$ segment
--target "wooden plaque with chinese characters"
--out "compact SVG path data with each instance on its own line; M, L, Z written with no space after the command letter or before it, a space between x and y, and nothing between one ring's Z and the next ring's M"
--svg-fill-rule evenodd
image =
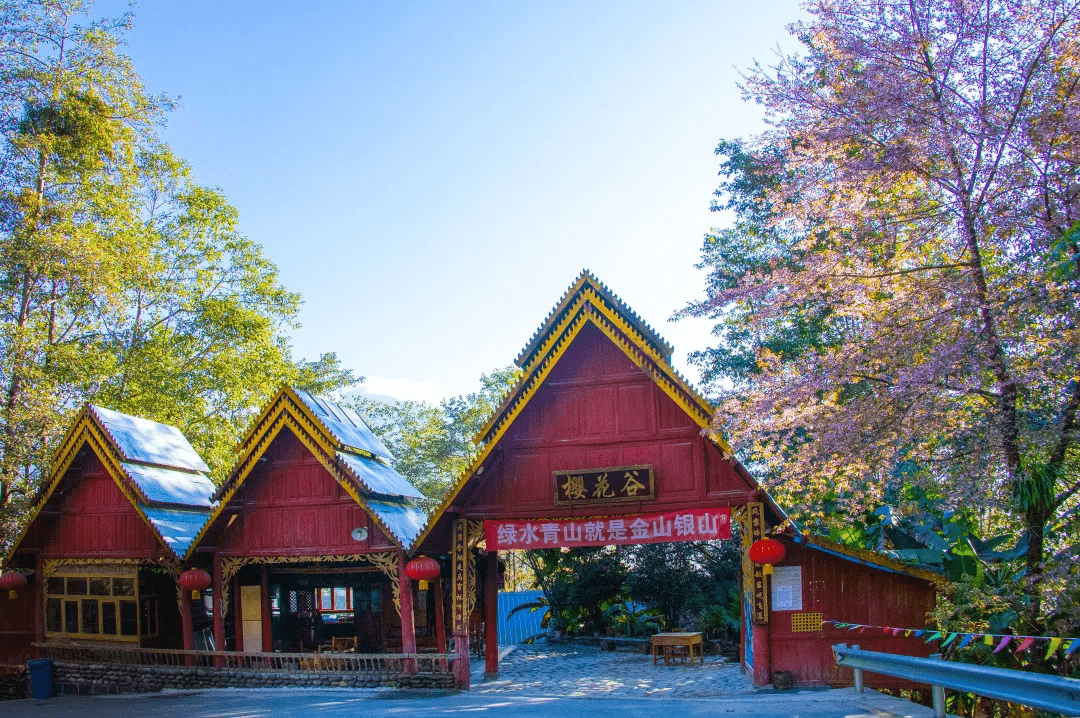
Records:
M652 465L636 465L633 466L553 472L555 495L555 503L561 505L617 502L650 500L655 498L655 485Z

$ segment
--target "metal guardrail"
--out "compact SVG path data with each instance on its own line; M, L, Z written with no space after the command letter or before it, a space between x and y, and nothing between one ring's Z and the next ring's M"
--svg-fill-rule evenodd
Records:
M836 666L854 668L856 690L862 692L862 671L866 671L932 685L936 718L945 718L944 688L965 692L1071 716L1080 716L1080 680L1014 670L945 661L939 658L922 658L861 650L858 646L849 647L844 644L837 644L832 647Z

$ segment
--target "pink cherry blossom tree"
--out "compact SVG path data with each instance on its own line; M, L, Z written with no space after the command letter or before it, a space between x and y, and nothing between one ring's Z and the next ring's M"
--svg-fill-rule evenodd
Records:
M847 496L850 508L876 500L902 467L906 478L940 487L956 504L981 510L988 520L1030 534L1026 559L1030 621L1038 623L1047 594L1071 569L1067 567L1080 483L1077 420L1080 395L1080 4L1077 0L813 0L808 21L791 27L803 51L750 71L743 82L746 96L764 106L769 129L758 137L721 145L728 179L720 192L739 216L735 228L707 237L703 264L711 269L707 298L686 312L718 319L718 335L733 343L698 355L702 361L729 361L711 376L723 400L721 428L763 471L778 478L775 488L808 512L823 495ZM735 354L751 359L736 367Z

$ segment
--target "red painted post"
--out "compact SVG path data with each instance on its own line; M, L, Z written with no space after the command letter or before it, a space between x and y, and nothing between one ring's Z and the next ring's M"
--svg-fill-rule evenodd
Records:
M270 652L273 650L270 595L269 596L268 566L265 564L261 564L261 587L260 591L261 601L262 637L262 648L263 652Z
M770 633L768 625L753 625L753 652L754 684L761 686L770 684L772 679L770 642L769 641Z
M402 642L402 652L408 654L416 654L416 641L412 587L412 581L405 575L406 555L402 552L398 552L399 599L401 618ZM405 665L406 672L415 673L417 669L415 660L406 660Z
M447 648L445 618L445 599L443 591L443 582L441 576L434 579L431 583L435 607L436 638L437 642L437 651L440 653L447 653Z
M225 651L225 636L223 606L223 586L221 560L220 555L215 551L212 562L213 586L213 619L214 645L215 651ZM216 657L214 661L215 667L220 669L224 665L222 657Z
M497 550L489 550L487 554L487 567L484 593L485 635L485 680L497 679L499 674L498 663L498 554Z
M455 630L454 639L456 657L454 670L455 674L455 688L462 690L469 690L471 682L470 650L468 629L466 624L464 630Z
M194 634L191 601L191 591L180 587L179 596L179 608L181 616L181 621L183 640L183 647L185 651L191 651L195 650ZM188 666L193 665L192 655L185 656L184 664Z

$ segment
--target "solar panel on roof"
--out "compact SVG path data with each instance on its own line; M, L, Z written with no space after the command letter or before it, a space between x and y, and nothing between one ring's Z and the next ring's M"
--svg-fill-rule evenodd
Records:
M163 466L182 468L208 473L210 469L179 430L175 427L92 405L92 410L110 435L124 459Z
M139 487L148 500L155 503L164 503L208 507L212 505L211 500L215 487L206 475L155 466L127 463L123 463L122 467L127 474Z
M140 507L168 545L178 556L183 557L202 528L211 515L211 511L188 511L169 508L140 506Z
M320 397L316 397L301 390L294 390L296 394L334 437L344 445L372 453L392 460L394 457L382 442L355 411L348 411L343 407Z
M391 467L375 459L368 458L347 452L338 451L337 455L352 471L364 485L369 492L387 495L391 495L415 498L423 498L423 494Z
M409 502L394 502L378 500L368 500L368 506L375 513L391 532L401 543L404 548L409 548L420 534L427 520L427 514L417 506Z

